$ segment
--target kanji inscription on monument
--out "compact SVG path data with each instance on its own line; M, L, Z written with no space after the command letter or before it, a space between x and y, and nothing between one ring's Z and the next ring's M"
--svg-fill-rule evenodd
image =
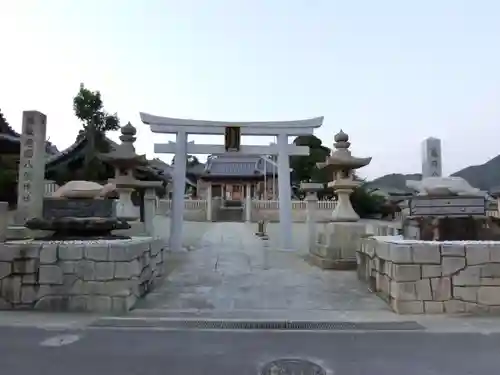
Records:
M37 111L25 111L23 114L23 121L21 138L19 170L18 189L18 202L16 220L17 224L23 224L29 218L41 215L43 204L45 163L46 155L45 147L46 133L46 115Z
M442 165L441 146L441 142L439 139L430 137L423 141L422 146L422 174L423 178L430 177L442 177Z

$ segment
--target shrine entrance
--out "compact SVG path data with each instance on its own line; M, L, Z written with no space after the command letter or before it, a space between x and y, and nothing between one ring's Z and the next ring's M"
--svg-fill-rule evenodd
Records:
M288 143L288 136L297 136L312 135L314 130L322 125L323 117L319 117L306 120L271 122L230 122L195 120L172 118L157 116L145 113L139 113L143 124L149 125L153 133L176 134L176 142L171 142L164 144L158 143L154 145L154 153L170 153L175 154L175 161L173 176L173 195L170 236L170 248L175 251L181 250L182 246L184 207L184 188L186 173L186 162L187 154L207 154L218 155L230 153L235 153L249 155L278 155L278 182L281 246L284 251L292 249L291 238L290 234L292 230L292 194L291 189L289 155L309 155L309 146L298 146ZM197 144L188 141L188 134L211 135L225 135L225 145ZM277 144L272 144L268 146L252 145L241 145L241 135L264 136L277 136ZM211 211L212 193L210 188L207 199L208 205L207 209Z

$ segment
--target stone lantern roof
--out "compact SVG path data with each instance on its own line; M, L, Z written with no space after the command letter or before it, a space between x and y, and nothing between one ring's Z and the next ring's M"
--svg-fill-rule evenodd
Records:
M364 158L360 158L352 156L349 148L351 144L349 141L349 136L341 130L334 137L334 145L335 151L329 156L325 162L317 164L319 168L326 168L332 172L336 170L345 169L358 169L367 165L371 162L372 158L370 157Z
M134 143L136 139L136 130L129 121L129 123L120 129L122 135L118 138L123 142L114 149L108 153L99 153L98 157L102 160L110 164L119 168L130 169L139 166L147 165L148 163L145 155L136 155L135 150Z

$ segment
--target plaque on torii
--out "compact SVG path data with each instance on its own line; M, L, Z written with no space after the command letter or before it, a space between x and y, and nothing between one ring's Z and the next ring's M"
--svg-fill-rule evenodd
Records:
M226 152L236 152L240 151L241 139L241 131L240 127L234 126L230 126L232 127L226 127L225 130L225 148Z

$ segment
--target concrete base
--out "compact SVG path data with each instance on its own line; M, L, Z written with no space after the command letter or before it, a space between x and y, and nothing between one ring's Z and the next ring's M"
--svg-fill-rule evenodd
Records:
M365 237L367 229L365 223L359 223L331 222L319 227L316 246L312 250L310 256L310 262L319 267L326 269L355 269L356 261L356 253L359 248L361 239Z
M341 270L355 270L357 266L356 261L348 260L337 260L325 258L312 253L307 256L308 262L312 265L318 267L322 269Z

